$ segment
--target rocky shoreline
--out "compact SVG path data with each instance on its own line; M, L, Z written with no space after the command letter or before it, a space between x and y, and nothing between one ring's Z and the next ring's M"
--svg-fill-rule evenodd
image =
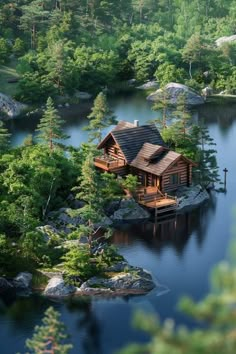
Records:
M92 277L86 281L82 282L80 286L75 286L67 283L63 276L63 271L60 273L48 272L41 270L39 272L48 277L47 285L39 288L33 288L32 283L33 275L28 272L19 273L16 278L10 279L0 277L0 295L9 292L13 292L17 295L29 296L35 291L39 292L44 296L52 298L64 298L70 296L109 296L124 296L133 294L134 295L143 295L154 289L156 285L153 280L151 274L147 271L139 267L130 266L126 261L123 261L115 264L104 271L104 276L96 276Z
M89 296L98 295L111 295L116 296L119 294L127 295L128 294L145 294L155 288L155 284L150 273L142 268L129 265L126 261L122 261L104 270L104 276L96 276L92 277L86 281L82 282L80 286L68 285L63 277L63 273L51 276L47 273L49 277L48 283L43 292L44 295L50 297L63 297L75 295L85 295ZM46 273L42 272L45 276Z

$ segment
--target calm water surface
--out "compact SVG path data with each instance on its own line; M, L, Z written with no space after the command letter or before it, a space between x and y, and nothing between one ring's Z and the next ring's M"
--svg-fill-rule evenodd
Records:
M0 354L14 354L18 351L24 352L24 343L26 338L31 336L34 326L39 323L46 308L51 304L61 312L62 318L69 330L74 347L72 353L91 354L111 354L124 345L131 341L144 342L149 338L141 332L132 329L131 324L132 314L139 308L152 313L158 313L162 319L169 317L174 318L177 323L184 323L190 326L197 325L177 310L176 305L180 297L186 294L197 300L201 299L209 289L209 277L210 271L215 264L226 257L229 244L232 237L233 219L233 209L236 204L235 181L234 177L236 170L235 154L236 144L236 107L203 106L194 115L196 120L199 116L204 116L211 135L217 144L217 155L221 176L223 168L228 167L227 193L223 194L213 194L210 203L190 213L180 215L169 221L158 225L156 234L153 233L153 224L127 226L115 231L113 242L119 247L120 251L131 264L141 266L152 272L153 276L161 286L159 291L155 290L145 296L110 299L98 298L94 299L80 298L64 302L50 301L36 295L30 298L11 299L9 298L0 300ZM144 98L139 94L112 99L110 103L118 118L130 121L137 119L142 123L156 116ZM89 109L88 104L80 104L79 109L73 106L71 110L64 110L64 116L67 117L66 131L71 137L67 143L76 146L87 139L87 133L81 129L87 123L84 119ZM13 145L21 144L26 135L32 132L37 123L35 119L9 121L9 127L13 135Z

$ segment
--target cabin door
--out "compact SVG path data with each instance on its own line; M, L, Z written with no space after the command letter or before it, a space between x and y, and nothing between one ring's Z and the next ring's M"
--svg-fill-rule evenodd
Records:
M158 185L158 177L150 173L148 173L146 177L147 177L146 180L146 186L153 187L159 186Z

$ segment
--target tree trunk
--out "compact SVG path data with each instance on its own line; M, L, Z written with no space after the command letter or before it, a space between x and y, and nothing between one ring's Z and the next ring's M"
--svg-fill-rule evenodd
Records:
M191 80L192 78L192 63L190 60L189 65L189 74Z

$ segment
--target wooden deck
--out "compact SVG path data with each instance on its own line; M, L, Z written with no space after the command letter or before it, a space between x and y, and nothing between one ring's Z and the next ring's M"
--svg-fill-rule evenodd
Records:
M136 192L136 201L141 205L154 210L159 214L175 211L177 207L177 200L175 197L164 194L156 187L145 187L147 188L141 187L143 188L138 188Z
M94 160L94 165L97 167L106 171L112 171L117 168L126 166L126 164L124 160L120 159L114 159L114 160L104 157L95 157Z

